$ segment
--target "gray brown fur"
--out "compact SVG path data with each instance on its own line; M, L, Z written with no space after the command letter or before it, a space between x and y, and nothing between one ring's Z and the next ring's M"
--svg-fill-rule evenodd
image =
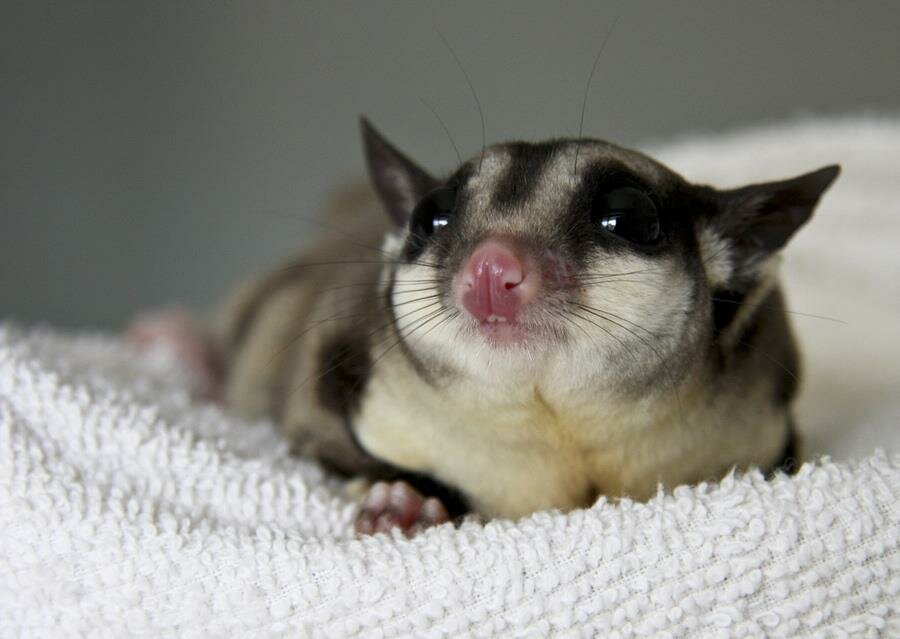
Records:
M370 190L356 189L336 201L325 223L357 236L367 249L333 232L297 261L240 289L224 311L220 334L228 365L225 401L252 416L274 415L299 454L316 457L342 473L378 476L396 469L429 476L462 492L473 509L487 516L521 516L539 509L587 507L599 494L649 498L661 483L666 487L718 477L733 467L776 467L793 444L791 405L799 375L799 359L777 281L777 251L809 217L819 197L838 173L835 166L788 182L728 191L696 186L644 155L602 142L581 140L577 173L574 168L575 141L492 146L444 181L432 178L365 125L367 154L379 201ZM550 246L576 266L583 283L552 300L554 312L534 311L540 334L520 350L486 349L452 298L453 274L477 241L496 233L536 250ZM648 190L659 204L667 238L664 248L637 249L593 230L585 210L595 193L622 179ZM431 187L454 184L457 197L451 225L419 247L404 225L416 204ZM573 300L599 310L599 315L573 305Z
M231 297L219 315L216 334L225 356L227 374L223 394L226 403L250 417L275 417L296 454L317 458L330 468L346 474L381 472L384 466L362 452L353 439L350 415L365 387L366 370L369 346L382 337L377 334L367 337L376 328L389 322L374 285L381 276L382 264L378 253L358 246L341 234L335 239L321 242L301 257L289 261L271 273L243 284ZM378 237L392 227L368 188L359 186L342 193L329 208L328 223L338 228L354 229L363 236ZM342 343L355 350L346 362L333 360ZM351 377L359 377L359 384L352 382L340 385Z

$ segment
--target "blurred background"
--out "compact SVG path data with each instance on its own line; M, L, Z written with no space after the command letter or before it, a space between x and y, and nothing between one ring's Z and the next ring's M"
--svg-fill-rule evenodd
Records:
M230 2L9 2L0 7L0 317L78 327L114 328L138 309L177 301L198 308L213 304L237 279L278 262L318 230L302 218L314 215L333 188L364 174L356 118L365 112L394 142L436 173L452 168L456 157L440 124L422 100L438 111L465 156L482 146L479 116L463 76L437 33L445 34L468 72L483 106L488 142L577 134L586 81L599 46L618 14L619 19L598 66L584 115L584 134L639 147L694 132L714 132L812 114L897 113L900 103L900 4L893 2L532 2Z

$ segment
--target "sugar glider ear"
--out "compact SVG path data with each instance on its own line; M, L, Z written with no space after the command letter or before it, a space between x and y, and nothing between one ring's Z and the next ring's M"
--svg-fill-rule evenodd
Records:
M366 118L361 117L361 126L366 160L370 177L389 215L398 227L406 224L414 208L424 195L438 186L438 181L392 145L376 130Z
M701 231L701 246L710 279L714 285L726 286L738 281L754 277L760 264L784 246L798 229L809 220L820 198L840 173L839 165L830 165L809 173L786 180L752 185L716 193L718 211Z

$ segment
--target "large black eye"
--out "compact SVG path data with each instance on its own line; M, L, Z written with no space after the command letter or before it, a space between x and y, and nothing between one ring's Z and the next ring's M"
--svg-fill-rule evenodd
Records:
M414 237L421 239L430 237L441 229L449 224L451 215L455 206L456 196L456 189L444 186L435 189L426 194L413 210L410 221L410 230Z
M635 244L646 245L656 244L661 238L661 229L659 217L654 202L645 192L633 187L624 187L610 191L599 198L592 209L592 219L604 230Z

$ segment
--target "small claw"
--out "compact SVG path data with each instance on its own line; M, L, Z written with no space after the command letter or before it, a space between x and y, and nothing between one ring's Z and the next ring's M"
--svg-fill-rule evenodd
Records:
M420 511L419 517L417 521L423 523L427 526L435 525L449 521L449 514L441 501L433 497L426 499Z
M393 524L406 531L417 519L425 499L406 482L398 481L391 486L388 507L388 513Z
M398 528L408 536L412 536L428 527L449 521L446 509L440 501L433 497L425 498L407 482L397 481L392 483L380 482L374 483L363 500L355 525L358 534L372 534L380 532L387 532L394 528Z
M426 499L423 503L416 520L409 529L408 536L413 536L430 527L449 521L449 516L446 509L439 499L431 497Z
M355 526L357 533L361 534L370 535L377 532L376 527L379 515L387 508L390 491L390 486L386 482L380 481L371 486L362 501L361 508L356 520Z

